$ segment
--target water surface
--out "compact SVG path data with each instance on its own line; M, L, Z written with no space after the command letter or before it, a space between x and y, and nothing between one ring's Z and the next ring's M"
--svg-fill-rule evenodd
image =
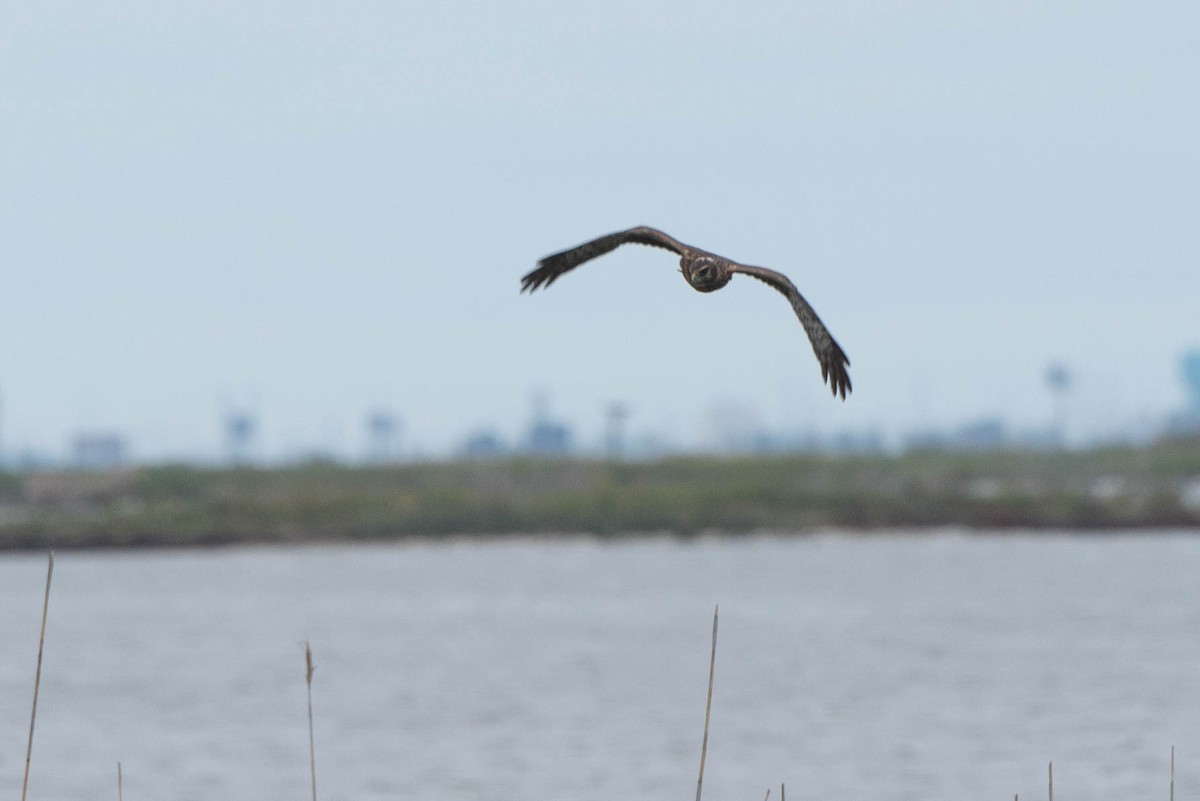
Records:
M693 798L701 735L712 607L721 603L721 626L705 799L761 799L767 787L787 781L789 798L938 799L1044 797L1046 761L1053 759L1059 798L1166 798L1170 746L1177 745L1179 797L1196 797L1200 774L1200 537L1176 533L1110 537L939 535L628 541L525 541L168 552L63 553L57 558L29 797L69 801L115 796L115 764L123 762L126 799L272 799L309 797L303 639L312 641L319 795L323 799L595 800ZM0 556L0 786L19 794L42 596L43 557Z

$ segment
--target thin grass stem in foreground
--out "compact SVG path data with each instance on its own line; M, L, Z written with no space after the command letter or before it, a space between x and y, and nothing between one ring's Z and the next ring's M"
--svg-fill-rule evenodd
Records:
M310 778L312 801L317 801L315 766L315 745L312 704L312 681L314 669L310 644L306 639L305 648L307 697L308 724L310 752Z
M117 779L118 801L123 801L123 792L122 769L121 762L117 761Z
M54 562L53 552L49 552L42 618L39 638L31 715L21 795L21 801L26 801L33 741L40 685L40 679L42 664L51 584Z
M717 642L717 633L719 609L719 604L714 609L710 663L706 703L706 707L702 746L696 796L696 801L700 801L701 797L703 776L706 756L708 738L715 667L715 658Z

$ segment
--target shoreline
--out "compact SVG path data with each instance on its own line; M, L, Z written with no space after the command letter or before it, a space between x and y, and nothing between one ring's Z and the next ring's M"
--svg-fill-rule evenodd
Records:
M584 459L538 460L523 458L363 467L324 463L268 468L223 468L165 465L96 472L66 471L2 475L0 482L0 550L177 547L519 537L549 535L611 539L659 535L688 540L714 531L729 537L770 531L798 537L831 530L855 533L952 528L970 532L1200 530L1200 439L1072 452L1015 451L854 455L795 454L746 457L673 457L650 462L618 463Z
M270 551L280 549L319 550L323 549L468 548L475 546L523 546L541 544L560 546L590 544L600 548L630 544L678 543L686 545L725 541L765 542L787 540L835 541L888 539L895 540L968 539L991 540L1077 539L1106 540L1130 540L1146 538L1170 538L1189 539L1200 535L1200 526L1186 527L1089 529L1029 528L995 529L939 526L924 528L869 529L826 529L799 531L760 530L741 533L709 531L687 537L664 532L624 532L609 537L585 533L498 533L432 535L414 535L388 539L382 538L370 540L331 539L287 542L266 539L202 545L167 542L162 544L71 546L62 547L0 548L0 555L42 560L47 552L91 555L162 554L177 552Z

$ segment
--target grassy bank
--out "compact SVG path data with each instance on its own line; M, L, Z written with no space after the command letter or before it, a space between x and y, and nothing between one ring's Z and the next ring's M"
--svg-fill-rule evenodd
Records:
M607 536L659 530L685 536L710 529L735 533L761 529L802 531L825 527L860 529L925 526L1052 528L1200 527L1200 439L1072 452L913 453L896 456L787 455L734 458L694 457L624 465L592 460L509 460L364 467L322 464L264 469L219 469L182 466L147 467L104 473L63 472L0 475L0 549L372 540L453 534L580 533Z

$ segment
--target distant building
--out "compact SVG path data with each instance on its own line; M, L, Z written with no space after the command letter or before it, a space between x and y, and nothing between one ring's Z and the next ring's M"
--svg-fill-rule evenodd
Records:
M227 413L225 420L225 435L228 460L233 465L246 465L250 460L253 441L257 431L257 421L249 413L242 411Z
M960 449L973 450L989 450L1004 447L1007 443L1007 434L1005 425L1003 420L999 418L985 418L966 423L959 428L954 438L955 445Z
M1168 433L1172 435L1188 435L1200 431L1200 350L1192 350L1184 353L1180 360L1180 377L1184 386L1185 400L1184 408L1171 416L1168 422Z
M548 413L548 403L544 395L540 393L534 398L534 416L526 435L525 450L532 455L545 456L564 456L570 453L572 446L572 432L566 424L551 419Z
M996 417L970 421L949 432L934 430L923 430L912 432L904 438L904 449L912 451L964 451L994 450L1010 446L1012 442L1003 419Z
M572 438L570 429L564 424L545 420L534 422L529 429L527 443L527 449L531 454L549 456L560 456L568 454L571 450Z
M885 439L881 431L873 430L851 431L847 430L838 433L831 438L828 449L838 453L869 454L882 453L886 448Z
M933 429L920 429L908 433L903 439L903 449L907 451L936 451L949 449L950 438L946 433Z
M461 448L461 453L465 458L478 459L496 458L504 455L507 449L498 434L488 429L471 434Z
M72 464L79 469L90 470L102 470L123 466L128 460L126 440L118 434L105 432L77 434L72 442Z
M821 435L814 431L805 431L783 434L762 430L755 433L750 441L750 452L764 454L829 453L846 454L866 454L883 452L886 448L885 438L879 430L851 430L847 429L825 436Z
M27 448L10 455L10 464L23 472L29 472L51 469L57 465L57 460L49 454L29 448Z
M1198 415L1200 415L1200 349L1185 352L1180 361L1181 378L1184 384L1189 408Z
M399 458L399 440L401 425L398 419L388 411L376 410L368 415L366 425L369 445L368 450L368 460L378 464L394 462Z

